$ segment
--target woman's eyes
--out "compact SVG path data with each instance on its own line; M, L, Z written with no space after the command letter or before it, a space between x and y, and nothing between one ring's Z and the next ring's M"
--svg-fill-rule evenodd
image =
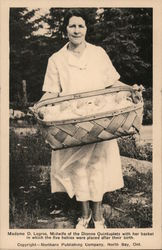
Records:
M77 26L77 25L69 25L70 28L76 28ZM84 28L86 26L80 25L78 25L79 29L80 28Z

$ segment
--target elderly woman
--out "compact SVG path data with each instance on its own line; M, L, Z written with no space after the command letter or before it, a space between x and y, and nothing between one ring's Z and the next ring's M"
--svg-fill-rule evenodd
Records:
M76 196L76 200L82 203L82 217L78 219L76 227L78 229L88 228L90 220L93 220L95 228L101 229L106 227L101 208L102 200L104 193L113 191L123 187L123 181L119 151L116 139L109 141L97 143L66 149L56 151L52 151L51 166L51 192L67 192L70 197ZM43 87L43 91L46 92L42 99L51 96L60 96L94 90L103 89L116 83L120 76L119 75L113 66L106 52L101 47L90 44L85 40L87 29L86 17L83 12L75 9L69 11L64 20L69 41L62 49L52 55L49 59Z

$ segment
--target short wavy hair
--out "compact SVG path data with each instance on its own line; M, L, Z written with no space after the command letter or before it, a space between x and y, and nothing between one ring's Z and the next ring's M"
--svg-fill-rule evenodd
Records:
M65 14L65 15L63 23L63 30L66 34L66 27L67 27L69 23L69 19L74 16L79 17L81 17L85 22L86 26L88 26L88 18L86 13L84 9L82 8L74 8L67 10L67 12Z

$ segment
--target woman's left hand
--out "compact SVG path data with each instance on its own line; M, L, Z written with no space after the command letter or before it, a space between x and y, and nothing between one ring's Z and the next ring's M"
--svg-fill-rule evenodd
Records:
M134 91L132 94L132 98L134 103L136 104L142 101L143 101L142 92L146 89L142 86L144 85L139 85L135 84L132 86Z

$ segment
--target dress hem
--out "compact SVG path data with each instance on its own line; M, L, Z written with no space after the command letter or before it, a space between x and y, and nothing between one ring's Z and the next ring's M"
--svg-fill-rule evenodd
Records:
M69 198L73 198L75 196L77 201L81 202L90 201L97 202L101 202L103 198L103 197L106 193L113 192L117 190L121 189L125 186L123 185L117 188L108 189L110 190L104 192L101 199L90 199L92 198L82 199L78 198L75 194L71 195L69 195L69 193L65 191L62 190L58 191L51 191L51 193L67 193L69 197Z

